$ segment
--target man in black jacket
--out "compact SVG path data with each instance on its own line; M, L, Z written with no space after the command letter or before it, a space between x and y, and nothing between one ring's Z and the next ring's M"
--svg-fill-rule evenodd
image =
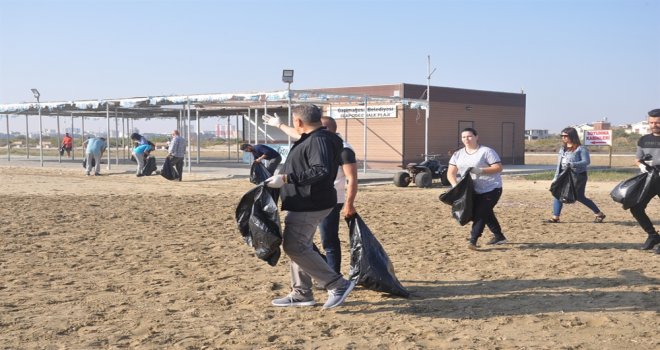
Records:
M660 169L660 109L655 109L648 112L648 123L651 133L643 136L639 139L637 144L636 159L637 164L642 172L646 172L653 173L655 167ZM641 249L646 250L650 250L657 245L656 253L660 255L660 237L648 215L646 214L645 210L650 202L656 195L660 198L660 182L657 178L655 182L651 184L652 188L638 204L630 208L630 211L642 228L648 235L647 239ZM647 162L649 167L641 162L648 154L653 158Z
M286 296L272 301L273 306L310 306L315 304L312 291L312 278L328 290L329 297L323 308L332 308L342 304L355 285L355 281L348 281L330 267L318 253L313 250L313 236L319 223L328 215L337 202L337 195L333 185L338 169L343 142L337 135L326 130L321 123L321 111L316 105L297 105L292 112L292 127L302 136L293 145L286 160L283 173L273 176L265 181L268 187L281 189L282 210L288 211L285 220L285 227L283 233L283 250L291 260L291 274L292 292Z

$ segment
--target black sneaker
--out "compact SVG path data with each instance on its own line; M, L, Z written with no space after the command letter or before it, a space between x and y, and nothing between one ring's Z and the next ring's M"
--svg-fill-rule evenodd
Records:
M656 246L655 254L660 254L660 244L657 248Z
M640 248L643 250L649 250L653 249L654 246L660 244L660 235L656 234L652 235L649 235L649 236L642 247Z
M497 236L493 237L490 241L485 244L489 245L499 245L507 243L507 239L503 235L501 236Z

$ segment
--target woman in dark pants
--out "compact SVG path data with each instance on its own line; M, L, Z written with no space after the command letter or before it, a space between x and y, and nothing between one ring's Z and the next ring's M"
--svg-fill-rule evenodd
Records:
M457 183L457 177L459 173L465 176L473 176L474 180L473 213L473 221L468 248L474 250L478 248L477 241L487 225L494 236L487 244L492 245L505 244L507 240L495 215L494 208L502 195L502 180L500 175L502 168L500 157L493 149L479 144L477 131L472 128L466 128L461 133L461 137L464 147L454 152L450 160L447 175L449 181L454 187Z

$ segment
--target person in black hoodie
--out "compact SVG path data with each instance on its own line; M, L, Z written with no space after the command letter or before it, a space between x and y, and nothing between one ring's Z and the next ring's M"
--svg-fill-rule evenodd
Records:
M327 290L329 297L323 308L333 308L342 304L355 286L355 282L344 279L342 275L334 271L317 252L313 251L313 237L318 225L330 212L337 202L337 195L333 185L337 173L344 141L321 125L321 111L316 105L302 104L292 109L292 127L301 135L299 140L294 143L288 155L282 174L275 175L264 181L267 186L273 188L281 188L280 195L282 203L282 210L287 211L283 233L283 250L291 260L291 279L292 291L286 296L272 301L273 306L310 306L315 304L312 289L312 278Z

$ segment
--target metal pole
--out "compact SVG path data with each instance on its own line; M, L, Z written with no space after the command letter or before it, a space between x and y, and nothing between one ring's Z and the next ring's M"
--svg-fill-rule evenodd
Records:
M258 116L258 109L255 108L254 113L255 111L255 120L254 118L255 124L255 144L259 143L258 142L258 124L257 120Z
M292 122L291 97L291 84L289 81L288 86L287 94L288 96L288 126L292 126ZM291 147L291 138L292 137L288 136L288 147L289 151Z
M73 114L71 113L71 128L72 146L72 160L75 160L75 135L73 127L74 127L73 118ZM83 139L82 135L81 134L81 139ZM84 149L83 151L82 150L84 156Z
M187 139L187 143L188 173L191 173L191 157L190 146L191 148L190 131L191 118L190 111L190 101L187 97L187 124L186 129Z
M247 143L251 143L251 111L249 107L247 110L247 114L246 118L248 122L247 125L248 126L246 135L248 139L243 141L247 141Z
M62 146L60 139L60 133L61 135L60 127L60 123L59 112L56 117L57 123L57 133L58 147L59 163L61 163L62 157L62 152L59 152L59 147L63 147Z
M85 116L83 114L81 117L81 149L83 145L85 140L85 128L84 124L85 120ZM83 158L85 154L85 150L83 149L82 149L82 154ZM73 129L73 118L72 120L72 131Z
M43 166L43 143L42 139L43 129L42 123L41 108L39 97L37 97L38 106L39 120L39 136L40 164L42 168Z
M268 142L267 129L267 125L268 124L264 123L264 144L267 144ZM268 112L267 101L264 101L264 115L269 113Z
M28 116L27 112L25 116L26 128L26 139L27 155L27 159L29 159L30 153L29 154L30 149L29 142L29 131L28 120Z
M9 114L6 114L6 120L7 138L7 160L10 161L10 155L11 149L10 138L9 119Z
M115 141L116 145L115 146L116 152L115 157L116 155L116 165L120 164L119 163L119 139L118 120L118 115L116 107L115 109L115 130L116 134Z
M123 112L122 113L122 119L121 117L122 123L122 136L121 140L122 152L122 159L126 159L126 150L125 145L126 131L125 118Z
M200 110L196 109L196 113L197 133L197 150L196 160L196 164L200 165L200 122L199 111Z
M368 103L368 99L366 95L364 97L364 118L363 125L364 123L363 136L363 173L367 173L367 121Z
M108 145L107 143L107 160L108 164L107 165L107 169L110 170L111 168L111 159L109 143L110 141L110 120L109 107L109 103L106 102L106 121L107 127L106 132Z
M230 139L231 141L230 132L231 129L230 124L230 116L227 116L227 136L226 141L227 139L228 152L227 159L230 160L231 158L231 148Z
M431 76L435 70L431 71L430 55L428 55L428 68L427 85L427 89L426 93L427 103L425 117L425 140L424 159L428 161L428 153L429 155L428 146L428 135L430 111L430 82Z
M240 147L238 142L237 142L236 143L236 149L237 159L237 163L241 161L240 154ZM236 126L238 130L239 118L240 117L238 114L236 117ZM245 119L245 116L242 116L242 120L244 124ZM238 133L237 135L237 141L238 141ZM244 132L244 130L241 131Z

